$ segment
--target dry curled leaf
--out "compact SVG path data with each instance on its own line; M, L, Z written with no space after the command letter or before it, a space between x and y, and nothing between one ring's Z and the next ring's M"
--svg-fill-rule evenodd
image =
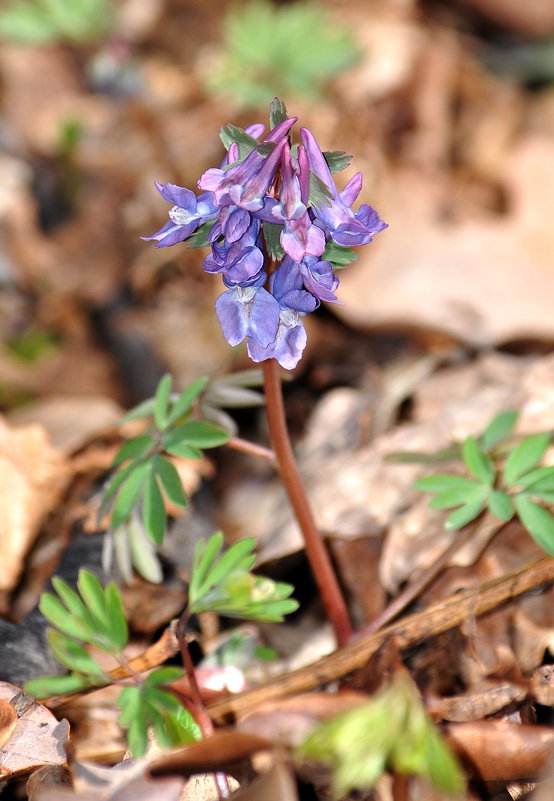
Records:
M0 747L3 747L11 737L16 726L18 718L14 707L7 700L0 699Z
M69 733L69 725L67 720L58 721L51 712L42 705L33 702L17 719L10 737L0 749L0 779L10 778L28 773L43 765L64 765L66 761L65 745L67 744ZM6 682L0 682L0 700L7 702L13 699L19 692L18 688Z

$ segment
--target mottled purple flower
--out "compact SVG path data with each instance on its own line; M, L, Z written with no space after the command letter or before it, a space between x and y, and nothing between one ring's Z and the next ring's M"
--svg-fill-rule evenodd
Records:
M256 147L242 162L225 169L211 168L203 174L198 183L199 188L213 193L216 205L221 206L233 204L251 212L255 212L263 209L265 196L274 179L280 160L282 150L287 144L286 135L297 119L291 118L279 124L261 142L275 145L269 154L263 157Z
M204 261L204 271L220 274L226 288L216 302L216 309L225 338L234 346L246 339L249 356L257 362L273 358L288 370L297 366L306 344L306 334L302 319L324 302L338 303L336 292L339 281L333 270L334 259L343 264L350 258L329 241L345 248L366 244L379 231L387 227L373 208L364 203L356 212L352 208L362 188L362 176L358 172L339 193L325 158L312 134L301 128L302 144L292 148L289 132L297 118L282 119L285 105L276 100L270 116L282 120L257 144L265 129L258 123L242 131L230 125L223 129L222 137L229 150L218 168L208 169L199 180L200 195L173 184L156 184L160 193L172 206L167 223L153 236L144 238L157 240L156 248L187 240L203 223L211 223L207 237L212 249ZM284 258L276 263L284 250Z
M301 134L308 156L310 168L328 188L331 194L328 204L313 208L313 213L322 225L324 231L339 245L348 247L359 246L369 243L375 234L387 227L374 209L367 204L363 204L357 212L352 211L351 205L356 199L361 189L363 179L361 173L357 173L349 182L342 192L338 192L328 166L317 142L309 130L301 127Z
M202 224L217 217L219 210L213 201L213 195L209 192L203 192L198 198L191 190L169 183L155 183L156 187L164 199L173 204L172 208L169 213L170 220L156 233L148 237L142 237L145 241L158 240L155 247L163 247L170 246L185 240Z
M306 152L303 147L298 147L298 153L296 170L292 162L292 155L288 145L282 152L280 201L271 206L272 221L278 221L284 224L280 239L281 245L287 255L297 262L301 261L307 253L312 256L319 256L324 252L326 244L324 232L314 224L308 213L307 207L309 196L309 168Z

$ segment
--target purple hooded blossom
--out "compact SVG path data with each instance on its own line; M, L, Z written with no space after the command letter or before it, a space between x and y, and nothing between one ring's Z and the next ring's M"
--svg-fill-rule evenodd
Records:
M257 124L241 130L231 126L225 127L223 137L228 146L227 155L219 167L206 170L199 180L200 195L173 184L156 184L160 193L172 206L167 223L155 234L143 239L156 240L156 247L163 247L187 240L203 223L212 223L203 241L209 241L212 249L204 261L204 271L220 274L226 289L216 301L216 310L225 338L233 347L246 339L249 356L257 363L274 357L285 369L294 369L306 347L306 334L302 319L324 302L338 303L336 292L339 282L333 268L333 257L340 265L349 261L340 250L369 243L376 233L387 227L373 208L363 203L357 211L351 209L362 187L362 176L358 172L339 193L325 158L312 134L307 129L301 128L302 144L291 148L290 131L297 118L282 119L284 106L278 101L272 107L273 118L281 119L257 146L252 142L263 135L264 125ZM322 182L328 190L329 199L322 198Z
M197 197L191 190L169 183L164 184L156 183L156 187L164 199L173 204L173 208L169 212L170 220L156 233L148 237L141 237L146 241L157 240L155 247L164 247L173 245L186 240L203 223L216 218L219 212L218 208L214 203L213 195L209 192L205 192Z
M301 128L301 134L308 156L310 168L330 190L331 196L329 203L318 208L314 206L313 213L322 225L324 231L338 244L345 247L360 246L369 243L375 234L387 227L373 208L364 203L356 213L352 210L351 205L356 199L361 189L363 180L361 173L357 173L348 183L342 193L338 192L328 166L316 140L308 129Z

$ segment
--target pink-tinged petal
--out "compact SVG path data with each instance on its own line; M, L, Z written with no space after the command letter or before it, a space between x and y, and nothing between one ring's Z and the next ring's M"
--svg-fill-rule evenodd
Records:
M286 135L296 122L298 118L297 117L293 117L287 119L280 123L273 129L269 132L267 136L262 140L265 142L278 142Z

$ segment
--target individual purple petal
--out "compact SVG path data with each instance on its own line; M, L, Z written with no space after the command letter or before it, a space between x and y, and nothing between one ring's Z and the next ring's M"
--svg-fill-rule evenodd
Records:
M238 344L247 336L251 337L256 342L264 348L275 339L279 322L279 307L276 299L262 287L235 287L219 296L216 302L216 309L225 338L233 346Z
M355 216L365 227L371 231L373 235L387 228L388 224L383 221L375 209L367 204L362 204Z
M197 199L194 193L187 188L169 183L163 183L155 182L156 188L165 200L174 205L192 211L196 211L196 203Z
M183 226L177 225L170 220L169 219L159 231L152 235L147 237L140 237L145 241L158 240L155 246L157 248L171 246L180 242L182 242L190 235Z
M306 211L302 218L285 222L285 225L281 234L280 241L285 253L289 256L296 262L300 262L306 255L319 256L324 252L326 245L325 235L322 229L315 225L311 220Z
M248 341L248 352L253 361L260 362L274 357L284 369L294 369L298 363L306 346L307 338L304 327L298 315L292 311L282 311L280 316L278 329L275 339L265 347L261 346L250 337Z
M257 278L264 269L264 258L261 250L256 247L251 247L242 252L240 256L231 266L227 266L223 268L225 282L227 286L231 286L235 285L242 286L250 286Z
M318 299L327 302L338 302L337 298L334 292L339 283L339 279L333 272L330 262L326 260L317 260L307 256L299 266L305 288Z
M229 206L221 209L219 217L222 233L230 244L236 242L244 235L251 223L251 216L249 212L235 206Z
M265 124L255 123L244 129L247 134L257 140L263 133L265 129Z
M363 182L363 178L362 173L358 172L351 178L339 195L340 200L347 206L352 206L359 194L361 190Z
M313 312L320 305L318 298L308 291L301 289L294 289L282 296L279 301L281 309L288 309L300 313L304 315Z

